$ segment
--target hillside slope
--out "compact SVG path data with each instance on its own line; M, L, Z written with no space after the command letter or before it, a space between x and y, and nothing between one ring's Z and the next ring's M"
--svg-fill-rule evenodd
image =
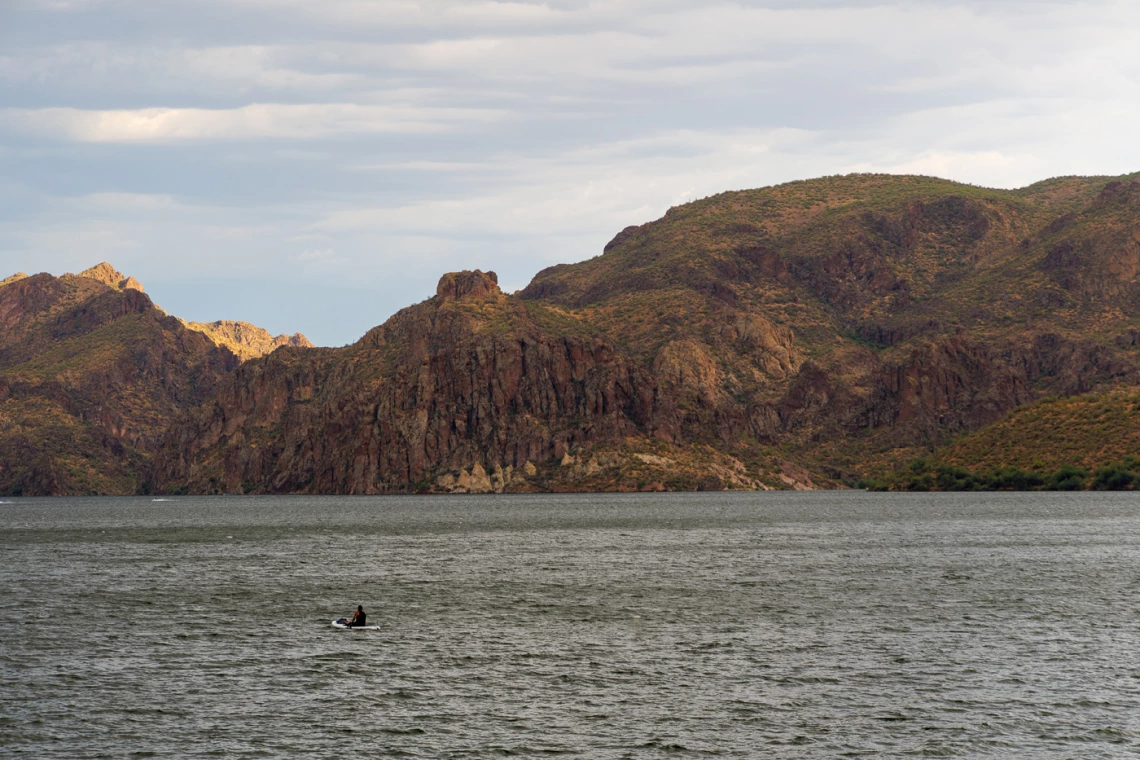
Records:
M919 457L892 471L865 478L861 484L876 490L1075 490L1090 488L1098 490L1130 490L1140 487L1140 389L1135 386L1063 398L1049 397L1017 408L997 422L963 436L925 456Z
M943 448L925 460L926 470L933 472L945 467L960 468L973 473L987 473L1012 468L1047 478L1064 468L1075 468L1091 473L1140 457L1140 390L1133 388L1104 394L1088 394L1064 398L1049 397L1017 409L997 423L967 435Z
M1012 408L1045 394L1069 395L1108 385L1140 382L1136 340L1140 302L1140 187L1135 178L1060 178L1015 191L988 190L925 177L853 175L719 195L668 211L662 220L623 230L597 259L543 270L520 295L526 300L557 307L637 357L709 422L729 409L748 408L746 435L790 447L804 460L855 471L942 443L957 434L996 421ZM703 384L687 381L678 367L703 366Z

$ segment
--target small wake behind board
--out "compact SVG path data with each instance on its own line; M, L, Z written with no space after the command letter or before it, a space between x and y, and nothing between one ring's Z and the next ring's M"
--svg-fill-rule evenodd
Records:
M349 619L345 618L339 618L332 621L332 626L339 629L354 630L381 630L379 626L374 625L358 626L348 626Z

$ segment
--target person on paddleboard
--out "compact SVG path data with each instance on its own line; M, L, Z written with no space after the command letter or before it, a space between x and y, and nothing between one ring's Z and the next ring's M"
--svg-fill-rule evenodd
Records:
M352 618L346 625L349 627L364 627L366 624L366 613L362 610L362 605L358 605L357 609Z

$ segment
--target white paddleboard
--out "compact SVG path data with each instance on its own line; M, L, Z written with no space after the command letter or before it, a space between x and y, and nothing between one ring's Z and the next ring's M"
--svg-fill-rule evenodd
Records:
M347 625L348 621L346 618L339 618L332 621L332 626L339 629L356 630L380 630L380 626L373 625L359 626L351 626Z

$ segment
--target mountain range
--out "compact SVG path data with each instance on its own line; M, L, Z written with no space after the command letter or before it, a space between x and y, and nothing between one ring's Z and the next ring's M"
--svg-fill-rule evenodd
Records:
M271 338L264 330L240 323L188 325L155 306L137 281L102 263L77 275L15 274L0 284L0 493L37 495L140 492L147 489L151 460L174 418L213 397L219 383L249 355L265 353L271 344L310 345L303 336Z
M185 324L154 307L136 282L103 265L78 275L8 278L0 292L0 493L368 493L839 487L894 471L918 457L969 450L974 467L1001 466L1001 440L1051 428L1028 410L1070 398L1127 399L1140 382L1140 186L1137 176L1056 178L1016 190L987 189L918 176L847 175L725 193L670 209L662 219L621 230L597 258L543 270L519 293L502 293L494 273L475 270L443 275L434 297L401 311L348 347L313 348L300 336L275 338L241 323ZM1130 440L1100 447L1104 456L1130 452ZM1089 467L1097 455L1082 449L1071 454Z

